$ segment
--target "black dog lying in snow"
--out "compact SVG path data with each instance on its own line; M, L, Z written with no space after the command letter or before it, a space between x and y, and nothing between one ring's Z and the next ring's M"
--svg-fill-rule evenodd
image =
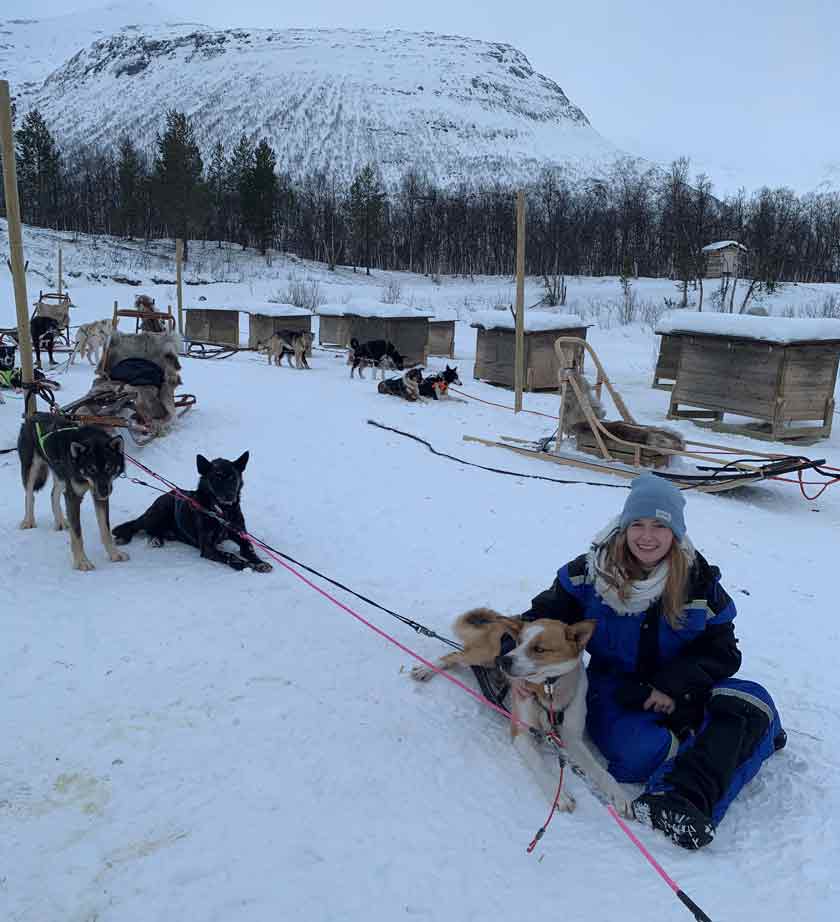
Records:
M423 379L420 385L420 396L426 397L430 397L435 400L447 398L449 386L455 384L460 386L462 383L457 372L457 367L450 368L447 363L444 371L429 376Z
M203 558L226 564L237 571L250 567L259 572L269 572L273 567L257 556L250 541L237 534L245 531L245 521L240 506L240 497L243 484L242 474L250 457L247 451L234 461L218 458L210 461L200 454L195 458L200 478L196 491L184 491L184 495L196 500L202 507L215 513L231 525L230 529L216 519L195 509L185 500L171 493L160 496L141 517L113 528L116 544L121 545L128 544L136 533L145 531L155 546L162 546L165 540L178 540L198 548ZM217 547L225 540L231 540L239 545L240 557Z

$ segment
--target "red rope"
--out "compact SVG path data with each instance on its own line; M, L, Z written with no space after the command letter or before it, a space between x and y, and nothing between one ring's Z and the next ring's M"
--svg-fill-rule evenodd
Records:
M561 762L559 780L556 793L548 816L545 822L537 832L525 851L530 855L546 831L558 806L558 801L560 797L562 789L564 774L564 763Z

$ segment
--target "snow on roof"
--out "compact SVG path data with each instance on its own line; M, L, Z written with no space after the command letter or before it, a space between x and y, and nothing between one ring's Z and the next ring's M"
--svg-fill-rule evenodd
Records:
M561 330L576 328L585 328L590 326L577 314L526 311L524 317L524 328L526 332L535 332ZM504 329L515 330L515 323L512 314L508 311L493 311L474 312L470 326L475 327L482 327L486 329Z
M252 315L256 315L272 317L304 316L312 316L312 311L292 305L276 303L264 303L257 305L251 305L245 310Z
M660 319L655 328L657 334L683 332L761 340L781 344L832 340L840 342L840 319L808 319L713 313L680 310L667 313Z
M363 304L350 303L346 304L323 304L318 309L318 313L327 316L339 316L352 315L371 318L426 318L433 319L434 311L397 304L389 304L373 302Z
M256 305L232 304L213 304L199 303L188 307L186 310L233 311L255 315L275 317L302 316L311 316L311 311L291 305L274 303L261 303Z
M726 240L724 241L714 242L707 245L702 248L702 252L712 252L731 247L736 247L746 252L747 248L738 242L733 240Z

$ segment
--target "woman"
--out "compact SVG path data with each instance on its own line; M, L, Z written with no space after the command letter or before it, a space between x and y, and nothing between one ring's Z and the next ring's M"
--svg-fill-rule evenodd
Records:
M535 598L523 619L555 618L571 623L589 617L599 622L587 648L590 654L587 729L608 762L610 772L620 782L645 783L645 792L632 803L636 819L666 833L677 844L693 850L709 843L729 804L767 758L787 741L770 694L756 683L732 678L742 662L732 624L736 614L733 601L719 583L720 572L695 550L686 533L683 495L666 479L648 472L635 479L621 515L596 536L590 550L560 569L552 587Z

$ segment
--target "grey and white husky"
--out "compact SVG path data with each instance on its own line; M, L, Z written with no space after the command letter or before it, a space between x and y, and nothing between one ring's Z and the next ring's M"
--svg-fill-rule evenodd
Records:
M20 527L26 529L35 528L34 493L43 487L50 472L53 478L51 501L56 530L64 530L68 526L61 509L60 496L63 491L69 527L73 568L84 571L95 569L84 550L80 514L81 504L86 492L91 492L102 542L110 559L114 562L128 560L128 555L117 548L111 534L109 518L109 501L114 479L124 471L123 439L119 436L112 436L95 426L80 426L67 417L45 413L36 413L22 425L18 439L18 451L25 494L25 515Z

